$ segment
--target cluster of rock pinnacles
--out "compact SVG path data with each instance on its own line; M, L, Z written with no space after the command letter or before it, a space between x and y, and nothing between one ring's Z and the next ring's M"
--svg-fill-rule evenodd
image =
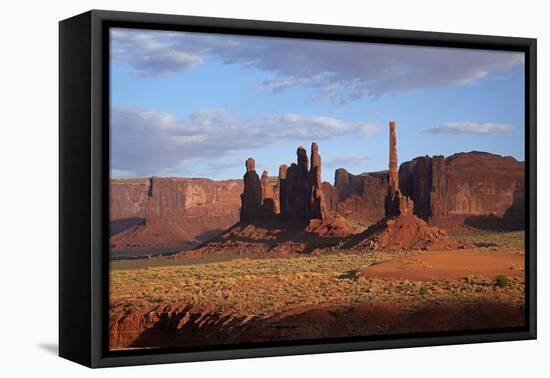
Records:
M264 170L261 179L256 172L254 158L248 158L245 164L246 172L243 178L244 182L244 189L242 194L241 221L250 222L256 219L263 219L278 216L283 218L306 219L317 219L326 220L329 216L321 189L321 158L318 152L318 147L316 143L312 143L311 150L311 169L306 150L302 147L297 148L297 163L292 163L289 168L285 163L279 167L279 176L278 180L279 194L277 195L269 179L268 172Z
M278 188L278 196L269 179L268 172L264 170L260 179L256 171L254 158L246 159L246 172L243 178L244 182L244 189L241 197L242 203L240 220L244 222L274 217L279 217L287 219L302 219L306 220L317 219L325 221L330 217L321 188L321 158L317 144L312 142L311 149L311 168L306 151L301 145L297 150L297 163L293 163L288 167L285 163L279 167ZM390 134L389 143L389 173L385 203L385 216L392 217L413 213L413 202L411 198L402 195L399 186L395 122L391 121L389 127Z

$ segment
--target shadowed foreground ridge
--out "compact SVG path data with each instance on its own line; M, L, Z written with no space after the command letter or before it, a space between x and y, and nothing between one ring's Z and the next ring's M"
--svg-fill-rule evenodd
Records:
M373 252L364 255L340 254L323 256L270 259L241 259L215 263L167 266L162 268L111 270L110 346L114 349L227 344L249 342L313 339L331 337L361 336L522 326L524 322L524 275L523 256L510 252L497 253L469 252L449 252L452 257L449 266L446 252L388 254ZM495 278L507 273L509 281L504 287L495 286ZM147 282L147 287L137 286L136 282Z
M170 347L184 347L278 341L285 340L306 340L324 338L385 335L427 332L442 332L460 329L481 329L514 327L522 324L522 315L520 306L489 301L484 303L460 304L431 304L412 310L404 317L401 306L384 303L372 305L340 306L307 306L287 311L270 318L242 316L228 312L207 311L186 306L173 305L138 311L128 316L112 319L110 329L110 349ZM500 315L495 319L495 312Z

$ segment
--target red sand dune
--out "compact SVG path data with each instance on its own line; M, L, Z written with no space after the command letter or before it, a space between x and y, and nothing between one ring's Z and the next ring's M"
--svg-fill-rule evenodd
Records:
M361 269L359 275L366 278L376 277L381 278L404 279L419 281L440 280L451 280L460 279L470 276L482 276L494 279L497 275L502 275L524 279L525 275L524 268L524 255L507 253L460 252L429 252L407 257L399 258L375 264Z

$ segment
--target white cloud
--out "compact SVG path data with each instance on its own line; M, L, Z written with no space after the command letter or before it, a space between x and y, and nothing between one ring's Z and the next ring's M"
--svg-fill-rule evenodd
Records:
M511 131L513 127L507 124L484 123L468 122L448 122L434 128L424 130L424 132L435 134L467 135L485 135L507 133Z
M155 76L191 70L197 66L208 61L216 61L225 64L234 64L268 73L269 78L258 83L259 89L270 92L280 92L292 87L300 86L315 89L316 98L327 99L335 104L366 97L375 97L389 93L452 85L463 85L475 82L493 71L504 71L524 64L523 53L497 51L358 43L224 35L125 29L112 29L112 57L114 61L129 64L138 76Z
M128 63L134 68L138 76L143 77L160 75L178 71L186 71L202 63L206 57L206 51L201 51L198 47L188 50L182 45L175 47L173 41L182 39L180 33L170 32L129 31L121 29L113 29L111 32L111 55L113 60ZM190 39L189 44L193 41Z
M267 117L249 118L235 116L221 109L202 109L189 115L181 121L169 114L150 110L127 108L114 108L111 113L111 168L122 171L131 172L138 176L163 175L190 164L197 159L219 159L238 151L248 150L265 147L283 141L308 140L319 141L352 134L362 135L373 132L377 129L376 125L367 123L352 124L331 117L288 114ZM224 167L212 165L209 169L216 172Z

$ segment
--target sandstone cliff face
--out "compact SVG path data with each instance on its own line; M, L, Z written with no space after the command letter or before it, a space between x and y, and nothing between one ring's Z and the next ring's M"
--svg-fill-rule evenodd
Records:
M399 167L399 187L404 196L411 197L414 202L413 214L433 223L440 224L468 222L473 219L480 227L484 217L493 217L502 218L514 223L508 226L521 227L524 213L524 163L511 158L482 152L458 153L446 158L442 156L420 157L404 163ZM352 220L368 223L376 222L384 216L384 199L388 176L387 172L369 173L354 176L343 169L337 169L335 177L335 188L338 194L336 209L341 215Z
M149 178L139 178L135 179L115 179L110 181L110 205L111 235L118 233L132 226L144 223L150 182Z
M494 214L501 217L514 203L514 193L518 188L521 192L516 194L523 199L524 164L510 157L503 158L499 156L485 153L473 153L471 154L455 154L447 159L446 173L447 183L447 214L451 215L458 214L472 214L476 215L487 214ZM440 210L443 215L445 210Z
M347 219L367 225L379 221L384 215L385 211L384 207L387 188L388 176L388 172L382 172L368 173L360 175L354 175L349 173L344 169L338 169L335 173L335 190L337 194L337 201L336 206L331 209L336 211Z
M192 246L216 236L239 220L240 201L239 197L243 190L242 180L213 181L208 179L194 179L153 177L142 179L111 179L111 249L122 250L161 247Z
M335 186L327 182L321 182L321 189L323 193L324 197L324 201L328 212L333 213L337 211L337 207L340 201L338 192Z
M465 218L470 216L491 215L502 218L509 209L514 208L515 212L523 213L523 201L524 163L511 158L482 152L472 152L455 154L445 159L441 156L427 157L420 157L410 162L400 170L400 176L407 177L411 185L403 188L404 193L411 196L415 202L414 212L425 219L431 218L435 219L448 217Z
M191 179L151 177L150 196L147 203L146 214L146 224L165 223L170 220L175 220L183 218L212 217L234 217L238 212L239 202L235 200L242 191L242 183L237 180L215 181L207 179Z
M110 216L111 220L135 217L144 217L145 213L150 182L149 178L139 178L135 179L113 179L110 183Z

